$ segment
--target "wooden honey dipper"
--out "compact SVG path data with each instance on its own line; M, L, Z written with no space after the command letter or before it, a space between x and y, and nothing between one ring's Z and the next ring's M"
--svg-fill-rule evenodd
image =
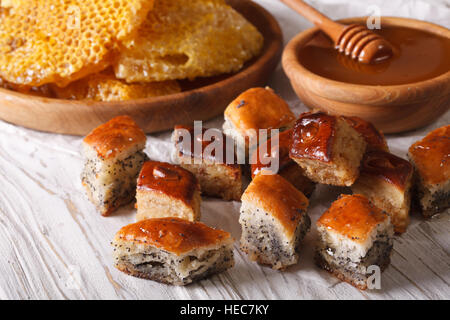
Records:
M313 23L323 31L333 40L335 47L339 52L344 53L352 58L357 60L362 63L369 64L379 62L389 58L393 55L393 50L391 44L379 35L374 33L363 26L355 24L345 25L338 23L332 20L301 0L280 0Z

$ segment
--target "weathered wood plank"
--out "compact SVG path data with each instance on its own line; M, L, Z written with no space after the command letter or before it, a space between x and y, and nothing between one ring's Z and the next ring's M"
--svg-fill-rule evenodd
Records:
M312 261L316 231L309 232L303 247L299 264L282 273L251 263L235 244L236 266L231 270L187 287L172 287L124 275L113 268L110 243L116 231L124 225L133 222L135 211L131 205L123 208L110 218L101 217L87 200L80 183L79 175L82 167L82 158L79 151L81 139L76 137L47 134L16 127L0 121L0 254L0 299L289 299L450 299L450 211L426 222L419 216L414 216L408 232L397 239L391 265L383 275L381 290L362 292L318 269ZM239 203L205 198L202 205L202 220L207 224L230 231L236 240L240 238L239 215ZM291 13L282 4L269 0L259 0L278 17L287 40L309 24ZM450 112L433 124L418 131L388 137L389 145L394 153L404 157L408 146L433 128L450 123ZM310 215L314 222L338 195L349 189L320 186L311 200ZM155 160L170 160L172 149L169 133L149 136L146 151ZM304 106L298 101L282 71L279 67L269 84L288 101L296 114L305 110ZM206 124L213 127L221 127L223 119L217 119ZM355 6L355 15L362 9L360 2L347 1ZM344 4L338 4L342 13ZM447 19L450 14L447 8Z

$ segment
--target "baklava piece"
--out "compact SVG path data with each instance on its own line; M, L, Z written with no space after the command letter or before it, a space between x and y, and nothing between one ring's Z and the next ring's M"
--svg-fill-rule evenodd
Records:
M144 163L137 182L136 203L137 211L136 220L138 221L151 218L174 217L185 219L191 221L195 221L200 219L200 206L201 202L200 187L196 178L192 173L179 166L163 162L149 161Z
M354 117L343 117L349 124L352 127L359 133L360 133L365 140L367 144L367 151L374 150L379 150L389 152L388 145L383 133L374 126L373 124L358 117L352 116Z
M413 173L413 167L409 162L392 154L382 151L369 151L364 156L360 170L360 176L352 187L352 191L356 194L361 194L365 196L379 208L389 214L396 233L401 233L405 232L409 223L409 214L411 202L411 192Z
M200 132L194 132L194 127L180 126L176 126L172 138L175 144L175 156L176 160L182 167L191 172L197 177L203 194L208 196L219 197L225 200L240 200L242 193L242 173L241 166L236 161L234 150L234 143L230 144L226 142L226 138L220 130L203 128ZM227 159L227 152L228 154L231 159Z
M234 264L233 251L233 240L229 233L211 228L200 222L193 222L176 218L156 218L144 220L124 227L116 234L112 243L114 250L115 267L125 273L137 277L174 285L185 285L231 268Z
M341 280L345 281L362 290L367 289L367 282L372 273L368 271L368 266L378 266L382 272L390 264L390 256L393 246L393 228L388 215L374 205L365 197L361 195L343 195L317 220L317 225L319 237L316 254L316 263L322 268L328 271Z
M281 131L291 128L295 120L295 116L290 109L287 103L281 98L271 89L267 87L265 88L253 88L246 91L237 97L226 109L224 113L225 122L223 126L224 133L234 139L238 150L247 156L250 156L249 149L252 150L259 144L264 142L264 137L259 135L259 129L268 129L267 139L272 135L271 129L278 129Z
M303 113L295 123L292 136L290 152L290 156L299 166L303 168L305 175L315 182L332 185L341 186L351 186L359 176L359 166L366 148L366 143L359 133L350 126L342 117L329 115L321 112L316 113Z
M315 183L305 176L302 168L295 163L289 156L290 142L291 141L292 129L291 129L274 136L266 142L260 145L253 153L250 159L252 180L257 174L262 172L265 174L278 174L284 178L305 195L305 196L310 197L315 187Z
M146 141L146 137L144 133L130 117L126 116L119 116L98 127L85 137L83 141L83 150L86 161L84 167L81 177L82 183L86 190L89 198L96 206L103 216L107 216L120 206L132 202L135 196L136 186L136 180L142 165L148 158L143 151Z
M450 207L450 125L446 125L431 132L421 140L416 142L410 147L408 155L415 169L415 189L419 199L422 210L422 214L426 217L430 217L435 214L443 211Z
M250 259L264 265L268 265L275 269L283 269L298 262L298 255L301 243L311 224L310 219L306 212L308 205L308 199L292 185L279 175L266 175L258 174L252 181L242 196L241 211L239 221L242 227L241 248L248 255Z

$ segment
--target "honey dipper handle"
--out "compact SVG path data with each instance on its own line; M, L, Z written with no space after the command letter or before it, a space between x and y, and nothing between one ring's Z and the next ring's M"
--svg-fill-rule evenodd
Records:
M303 1L299 0L280 0L292 9L303 16L307 19L312 22L323 31L336 43L339 37L343 31L346 26L338 23L332 20Z

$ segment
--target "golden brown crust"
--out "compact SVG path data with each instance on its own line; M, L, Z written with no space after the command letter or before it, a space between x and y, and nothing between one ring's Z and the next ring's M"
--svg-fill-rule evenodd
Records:
M339 199L334 202L328 210L324 212L317 222L317 227L324 227L329 230L333 230L341 235L346 237L356 242L362 243L366 241L372 230L379 224L385 221L388 217L383 211L376 207L363 195L356 194L354 195L342 195Z
M273 137L260 145L253 153L251 157L251 171L252 179L257 174L263 169L271 166L271 163L266 163L272 158L279 158L279 171L280 171L287 166L295 163L289 156L290 142L292 133L292 129L278 134L278 145L272 145L273 141L274 141ZM263 154L262 160L260 157L260 153ZM273 172L275 174L279 172L277 172Z
M180 200L189 205L191 205L195 191L200 189L197 179L191 172L179 166L163 162L151 161L144 162L144 164L139 175L137 183L137 191L140 192L151 191L161 193Z
M216 129L202 128L202 132L200 133L195 132L193 127L181 125L174 126L174 136L175 146L177 151L181 157L187 157L199 159L203 159L227 166L231 168L236 169L240 167L237 163L234 150L234 144L229 145L225 136L221 131ZM183 141L183 131L189 134L190 141ZM220 144L222 146L221 150L222 154L216 154L215 146L219 147ZM226 154L227 154L227 150L234 155L233 159L227 159ZM212 136L210 140L204 133L207 132ZM218 136L221 141L216 141ZM199 146L196 148L196 144Z
M424 183L429 185L442 183L448 181L450 178L450 125L449 125L436 129L428 134L421 140L413 144L409 149L409 155L417 171Z
M175 218L154 218L140 221L136 223L128 225L119 230L114 239L121 240L137 242L147 245L153 246L172 253L178 255L185 253L194 249L218 245L232 237L228 232L214 229L200 222L191 222L183 219Z
M379 150L389 152L389 149L385 138L383 133L376 128L373 124L360 118L355 116L348 117L342 116L346 120L349 125L359 133L360 133L365 140L367 144L367 150Z
M289 238L294 234L300 220L306 212L309 202L302 192L298 190L286 180L280 176L275 174L271 175L258 174L252 181L242 196L241 200L249 202L254 204L270 214L280 222L284 228L285 233Z
M290 127L295 119L294 115L285 101L276 94L269 88L252 88L239 95L236 99L232 101L225 111L225 117L234 124L237 130L242 131L249 129L268 129L275 128Z
M390 153L383 151L368 151L365 155L360 168L360 175L366 175L375 176L380 178L402 190L405 190L413 174L413 167L409 162Z
M146 136L145 134L131 117L124 115L126 116L119 116L112 119L96 128L84 138L83 142L95 149L99 157L106 159L115 157L117 154L138 143L142 143L146 141Z
M332 145L335 137L337 117L320 112L316 113L312 113L308 112L301 115L294 125L291 142L290 157L294 159L299 158L303 158L317 160L325 162L332 162Z

